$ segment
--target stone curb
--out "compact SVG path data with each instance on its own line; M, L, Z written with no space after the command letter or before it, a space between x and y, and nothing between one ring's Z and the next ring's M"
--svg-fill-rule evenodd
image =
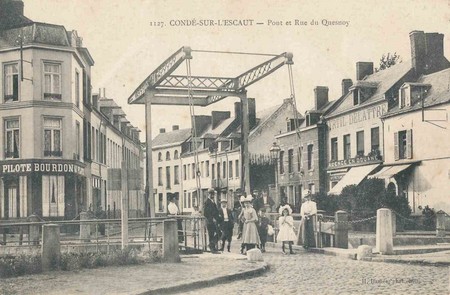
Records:
M435 261L431 259L408 259L394 258L383 256L385 257L367 257L360 260L360 261L373 262L396 263L415 265L443 266L450 266L450 261ZM311 248L305 251L309 252L326 255L332 256L341 257L353 260L357 260L355 253L343 253L332 251L322 248ZM266 243L271 247L275 247L278 245L275 243ZM302 249L302 247L294 244L293 249Z
M178 285L148 290L135 295L142 295L165 294L170 294L191 291L197 289L210 287L219 284L226 282L240 280L258 276L269 270L269 266L265 262L262 266L252 270L236 273L214 278L210 279L197 281L188 283L183 283Z
M440 266L450 266L450 260L449 262L445 261L435 261L424 259L423 260L419 259L415 259L411 260L405 259L377 257L367 257L360 260L363 261L374 262L393 263L406 264L415 265L419 265Z

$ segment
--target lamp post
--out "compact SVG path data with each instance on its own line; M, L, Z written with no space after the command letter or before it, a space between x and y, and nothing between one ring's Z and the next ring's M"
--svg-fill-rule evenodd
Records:
M278 162L279 154L281 149L280 146L278 146L276 142L274 142L269 151L270 151L270 155L271 157L275 162L275 185L276 193L275 197L278 204L279 202L279 198L278 193L279 195L278 188Z

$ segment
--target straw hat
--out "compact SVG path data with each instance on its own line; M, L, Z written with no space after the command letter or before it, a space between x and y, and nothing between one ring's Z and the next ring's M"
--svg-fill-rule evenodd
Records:
M247 198L243 195L241 195L240 198L240 202L243 203L246 199Z
M286 205L280 207L279 210L279 214L282 215L284 210L288 210L289 215L293 214L292 213L292 207L291 209L290 205L286 204Z
M222 197L220 201L221 203L225 202L226 203L229 201L224 197Z

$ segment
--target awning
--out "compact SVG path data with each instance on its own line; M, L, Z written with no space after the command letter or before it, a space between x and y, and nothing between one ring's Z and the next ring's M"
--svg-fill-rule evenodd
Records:
M349 185L357 185L371 172L377 167L381 164L372 164L374 165L369 165L354 167L349 170L344 176L328 193L329 194L333 194L337 195L340 194L343 188Z
M405 164L401 165L387 166L384 167L378 172L372 175L368 176L368 178L374 178L387 179L391 178L397 174L403 171L411 166L413 164Z

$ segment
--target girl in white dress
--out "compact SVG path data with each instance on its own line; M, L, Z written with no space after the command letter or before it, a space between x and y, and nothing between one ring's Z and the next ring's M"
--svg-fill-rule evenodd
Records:
M281 215L279 218L279 232L277 236L277 241L282 241L282 250L283 254L286 254L285 249L286 242L289 246L290 254L294 254L292 248L293 242L297 240L296 235L294 231L294 221L292 215L291 217L292 211L290 205L286 205L279 208L279 214Z

